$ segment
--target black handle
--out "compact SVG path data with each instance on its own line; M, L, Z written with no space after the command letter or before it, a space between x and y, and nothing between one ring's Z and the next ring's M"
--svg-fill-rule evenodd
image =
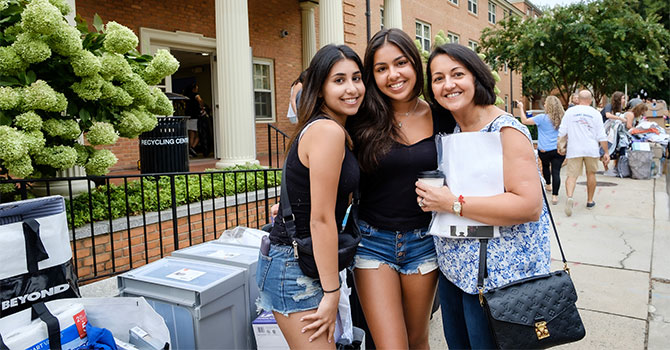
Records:
M44 303L40 302L32 305L33 316L39 317L42 321L46 323L48 332L49 346L50 350L61 350L62 348L60 333L60 326L58 320L47 308Z
M39 230L40 224L34 219L28 219L23 222L23 229L28 271L30 274L38 272L38 262L48 259L49 256L40 238Z

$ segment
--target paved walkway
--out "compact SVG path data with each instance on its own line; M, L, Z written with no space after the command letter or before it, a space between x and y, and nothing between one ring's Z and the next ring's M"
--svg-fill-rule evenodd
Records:
M571 217L566 217L564 212L565 194L564 189L565 175L563 170L559 204L551 207L579 298L577 303L587 331L586 337L580 342L559 347L565 349L669 349L670 345L670 204L668 196L668 184L665 177L648 180L623 179L597 175L598 186L595 194L596 207L591 210L585 209L586 197L585 176L580 177L574 194L575 206ZM433 349L447 349L438 312L431 322L430 344ZM552 236L552 248L553 270L561 268L559 247Z

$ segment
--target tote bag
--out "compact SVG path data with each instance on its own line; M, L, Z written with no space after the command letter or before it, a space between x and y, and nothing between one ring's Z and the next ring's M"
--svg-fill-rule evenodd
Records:
M28 308L34 303L63 298L79 297L78 280L73 267L71 250L67 224L64 198L59 196L46 197L2 204L0 206L0 318Z

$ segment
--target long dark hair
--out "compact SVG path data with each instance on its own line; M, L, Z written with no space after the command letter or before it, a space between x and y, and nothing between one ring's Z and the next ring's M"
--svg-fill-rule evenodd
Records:
M614 114L622 112L624 107L622 104L622 98L624 95L624 93L619 91L615 91L612 96L611 103L611 112Z
M323 114L324 99L321 95L323 85L327 79L332 68L339 61L347 59L354 61L360 70L363 71L363 65L358 55L349 47L345 45L336 45L330 44L321 48L312 59L303 83L302 94L298 108L298 122L296 130L287 146L289 149L306 125L318 116ZM347 145L351 148L353 143L347 134Z
M356 149L357 156L361 169L365 172L371 172L377 167L380 158L390 150L394 140L402 137L394 123L394 116L390 99L379 90L374 77L374 56L378 49L388 42L394 45L406 56L416 73L416 82L412 92L411 99L422 95L424 83L422 62L419 52L411 38L402 30L391 28L376 33L368 43L364 57L363 80L366 86L366 97L359 112L350 125Z
M427 62L427 78L430 83L432 74L430 66L434 58L439 55L446 54L454 60L464 65L467 70L473 74L475 87L474 104L482 106L491 105L495 104L496 96L494 91L495 87L495 81L490 69L479 57L474 51L467 47L457 44L449 43L434 48ZM431 87L427 89L430 100L435 102L435 98L431 83Z

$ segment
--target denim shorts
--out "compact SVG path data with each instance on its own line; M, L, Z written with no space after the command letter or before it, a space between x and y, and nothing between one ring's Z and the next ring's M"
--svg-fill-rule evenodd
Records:
M298 264L298 260L294 257L293 248L289 246L271 244L268 257L259 252L259 257L256 276L256 281L259 288L260 296L256 303L257 307L266 311L274 311L286 315L297 312L317 309L323 296L323 292L319 280L308 277L303 274Z
M377 269L381 264L385 264L402 274L426 274L438 268L433 236L428 235L428 227L405 231L393 231L376 228L359 219L362 238L357 250L354 262L354 269Z

